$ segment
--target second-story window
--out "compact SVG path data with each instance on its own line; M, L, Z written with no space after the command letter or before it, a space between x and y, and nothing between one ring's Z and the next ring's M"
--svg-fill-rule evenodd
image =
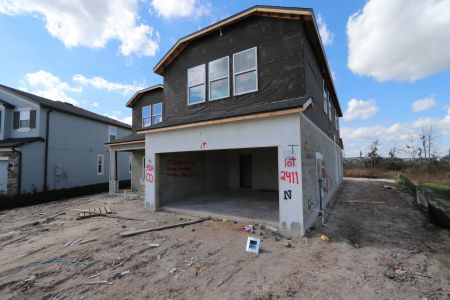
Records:
M151 126L151 105L143 107L142 108L142 128Z
M155 103L157 104L153 104L152 109L152 123L153 125L161 122L162 120L162 103Z
M234 95L238 95L256 91L258 90L257 65L257 48L256 47L249 49L233 54L233 77Z
M209 62L208 66L209 76L209 100L215 100L223 98L229 97L229 57L224 57L219 59Z
M190 105L205 102L205 79L206 75L205 68L205 64L203 64L189 69L187 73L188 79L188 104Z
M108 131L108 141L111 142L116 140L117 138L117 127L111 126L109 126Z
M329 96L328 99L328 105L329 110L328 112L330 122L332 119L332 109L331 96Z
M328 102L329 104L328 99L329 95L328 90L325 83L325 80L323 80L323 92L324 106L324 110L325 114L328 114Z
M31 129L36 127L36 110L21 110L19 111L15 111L13 117L13 129Z

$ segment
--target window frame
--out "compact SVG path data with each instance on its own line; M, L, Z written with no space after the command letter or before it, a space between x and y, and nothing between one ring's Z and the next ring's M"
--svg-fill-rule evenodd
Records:
M31 126L31 109L28 109L24 110L19 110L19 127L16 129L21 130L27 130L31 129L30 124ZM21 126L22 116L23 113L28 113L28 119L23 119L23 121L28 121L28 126L24 127Z
M152 106L151 111L151 125L149 126L157 124L162 122L163 110L163 106L162 102L160 102L150 105ZM154 115L154 106L157 105L161 105L161 113L156 115L155 113ZM156 117L159 116L161 117L161 121L157 122L157 123L154 122L154 118Z
M186 78L187 78L186 82L187 90L187 105L190 106L201 104L206 102L206 83L207 71L206 64L204 63L187 69L186 74ZM199 67L200 67L203 66L204 70L203 83L198 84L190 86L189 83L189 70ZM203 101L198 102L194 103L190 103L190 88L201 86L202 85L204 86L203 97Z
M152 104L141 107L141 124L142 128L146 128L151 126L152 124ZM148 117L144 117L144 110L145 108L149 108L150 110L149 116ZM150 124L148 126L144 126L144 120L146 119L150 119Z
M237 96L241 95L258 91L259 86L258 79L258 51L256 45L255 47L249 48L233 54L233 96ZM239 93L236 93L236 76L239 75L250 72L255 70L256 78L256 89L243 92ZM251 69L242 70L238 72L235 72L235 56L247 51L253 50L254 48L255 50L255 67Z
M209 101L213 101L231 97L230 96L230 61L229 56L224 56L226 57L219 58L212 61L208 62L208 99ZM212 79L211 78L210 69L211 71L210 65L211 63L216 62L225 59L226 59L227 71L227 75L225 76L219 77ZM227 95L222 97L216 98L212 98L211 93L212 89L211 87L211 83L222 80L227 78Z
M328 112L329 120L332 121L332 103L330 95L328 93Z
M104 154L97 154L96 167L97 175L101 176L104 175ZM99 172L99 166L101 166L101 172ZM98 159L101 157L101 160Z
M324 112L327 116L328 114L328 106L329 102L328 99L329 95L328 90L326 86L325 80L323 78L323 92L324 108Z
M118 128L114 126L110 126L112 125L108 126L108 142L111 142L117 140L118 136ZM115 133L114 131L115 134L111 134L111 130L114 129ZM111 135L114 135L114 140L111 140Z

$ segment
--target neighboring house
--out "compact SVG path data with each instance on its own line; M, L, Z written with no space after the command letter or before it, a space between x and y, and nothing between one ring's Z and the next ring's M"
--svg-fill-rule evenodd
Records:
M5 86L0 85L0 193L18 194L87 186L108 183L109 153L103 143L128 135L131 131L131 127L121 122L102 116L67 103L51 100ZM130 179L129 166L129 155L123 153L118 162L121 178L125 180Z
M126 106L132 109L132 133L128 135L105 144L110 149L111 161L115 160L118 153L131 152L131 187L132 191L136 192L143 196L145 181L144 183L145 137L143 134L137 134L137 131L148 128L161 122L162 120L163 85L156 85L151 87L137 91L133 97L127 102ZM110 164L110 193L116 193L118 189L118 183L117 170L114 164Z
M256 6L181 38L156 65L153 71L164 77L162 122L153 123L147 128L138 129L137 133L145 136L145 206L152 210L164 209L194 212L199 215L235 216L245 219L257 219L278 225L282 230L303 235L311 227L337 190L342 180L342 142L339 131L339 119L342 113L312 9Z

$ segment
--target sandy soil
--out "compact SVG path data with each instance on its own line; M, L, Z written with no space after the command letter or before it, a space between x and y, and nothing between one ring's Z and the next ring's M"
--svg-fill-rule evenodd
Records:
M243 224L211 220L198 224L125 238L118 235L121 231L181 222L181 218L189 217L164 212L153 213L143 210L141 201L126 200L120 196L112 197L104 194L0 212L0 299L288 299L450 299L450 233L428 224L426 216L415 207L413 198L400 190L384 190L382 181L347 179L327 221L326 226L317 225L308 237L287 238L259 228L254 235L262 238L261 253L256 255L245 252L245 243L249 234L241 230ZM121 216L138 218L146 221L136 221L99 217L76 221L76 208L100 207L107 205ZM94 238L98 240L90 243L64 246L69 240ZM320 234L328 235L331 241L321 241ZM346 203L353 200L384 203ZM94 281L107 281L112 284L87 284ZM159 247L149 248L150 243L159 243ZM130 270L129 274L121 276L121 272ZM51 218L60 213L66 214ZM61 260L44 263L49 260Z

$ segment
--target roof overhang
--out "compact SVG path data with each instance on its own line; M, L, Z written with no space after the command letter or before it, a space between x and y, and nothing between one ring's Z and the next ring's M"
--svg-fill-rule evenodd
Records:
M308 108L313 106L313 103L311 99L309 99L300 107L274 111L263 112L238 116L217 119L184 124L164 127L142 130L138 131L138 134L156 133L161 132L177 130L185 129L189 128L209 126L214 125L219 125L227 123L239 122L252 120L264 118L269 118L281 116L286 115L295 114L304 112Z
M312 9L306 8L283 7L269 6L255 6L241 12L186 36L178 40L175 44L162 58L153 69L155 73L162 75L164 71L181 52L188 46L190 42L202 37L222 28L243 20L251 16L261 16L279 18L298 20L302 20L305 27L307 36L311 43L315 54L322 67L324 77L330 84L332 96L335 101L335 106L337 109L338 116L342 117L342 112L333 82L331 73L319 32L315 17ZM129 102L136 96L136 94Z
M138 90L126 104L127 107L131 108L132 106L143 93L150 91L159 89L163 89L163 85L162 84L158 84L144 89Z

